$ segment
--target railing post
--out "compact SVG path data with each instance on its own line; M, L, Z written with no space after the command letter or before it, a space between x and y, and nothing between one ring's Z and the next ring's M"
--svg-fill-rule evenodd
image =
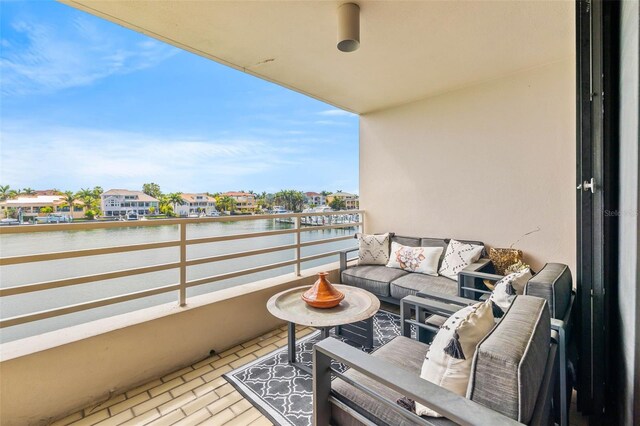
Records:
M186 223L179 223L180 237L180 281L179 298L179 302L180 306L186 306L186 256Z
M301 249L300 242L301 244L300 221L300 217L295 217L294 222L296 231L295 236L296 253L295 260L296 260L295 267L295 272L294 270L296 276L301 276L301 261L300 263L301 255Z

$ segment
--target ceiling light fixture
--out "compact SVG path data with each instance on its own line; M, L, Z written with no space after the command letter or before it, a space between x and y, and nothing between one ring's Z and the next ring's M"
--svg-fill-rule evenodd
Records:
M352 52L358 49L360 44L360 19L359 17L360 9L358 5L353 3L345 3L338 7L338 36L337 49L343 52Z

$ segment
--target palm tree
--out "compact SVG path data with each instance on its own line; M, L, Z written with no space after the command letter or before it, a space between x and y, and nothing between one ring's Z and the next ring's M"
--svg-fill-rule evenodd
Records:
M74 203L77 199L77 195L75 194L71 191L65 191L63 194L63 200L65 204L69 206L69 210L70 216L72 216Z
M0 185L0 200L2 201L6 200L9 196L10 192L10 186L8 185Z
M88 188L81 188L76 195L80 198L84 200L86 199L90 200L94 198L95 198L93 190L92 190Z
M177 209L177 206L180 205L180 206L185 204L185 202L183 198L182 197L181 193L175 192L177 193L172 193L168 194L168 196L169 202L173 205L174 213Z
M29 187L22 189L22 192L27 195L31 195L35 194L35 190Z
M95 194L94 190L87 188L81 188L75 196L79 198L83 201L86 213L90 210L95 210L99 209L99 204Z
M104 192L103 188L99 186L95 186L92 191L93 192L93 196L97 199L100 199L102 194Z
M227 196L221 196L223 195L216 197L216 205L220 210L225 211L234 211L237 203L235 199L231 197Z
M161 214L165 214L167 216L173 216L173 207L171 206L171 202L168 196L164 195L162 195L159 199L159 211Z

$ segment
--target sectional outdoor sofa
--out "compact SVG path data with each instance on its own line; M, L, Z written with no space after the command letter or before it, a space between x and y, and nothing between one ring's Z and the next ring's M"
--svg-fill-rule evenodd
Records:
M416 295L419 291L427 290L450 295L458 295L458 284L455 280L442 276L432 276L379 265L361 265L348 266L348 253L358 250L358 248L351 248L340 253L340 271L342 283L362 288L374 294L381 300L399 305L402 298L411 295ZM393 235L390 241L412 247L442 247L443 251L440 257L438 269L441 265L450 239L411 237ZM492 266L484 251L479 260L465 268L465 271L474 272L492 272ZM483 242L463 240L457 240L466 243L484 246Z

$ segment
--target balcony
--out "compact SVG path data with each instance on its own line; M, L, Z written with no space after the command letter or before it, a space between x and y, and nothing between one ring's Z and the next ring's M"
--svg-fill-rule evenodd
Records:
M638 209L638 2L427 2L359 2L362 20L360 50L346 54L336 50L336 2L177 2L61 0L71 6L207 58L315 98L360 116L359 179L361 218L350 225L368 232L484 241L488 247L515 247L525 252L525 261L538 271L549 261L569 265L579 304L576 335L578 406L594 424L637 424L640 417L638 374ZM138 416L161 421L194 423L187 415L216 424L234 421L247 424L266 422L217 374L284 344L282 323L267 312L265 302L277 291L313 283L315 273L326 269L337 283L336 247L316 252L323 244L347 246L355 228L322 241L305 240L305 234L345 228L344 222L303 228L301 215L284 215L293 222L290 228L204 236L191 233L200 224L225 222L229 218L40 226L0 229L0 236L48 232L119 230L133 226L140 232L156 227L172 228L165 236L92 247L43 247L42 253L2 253L1 268L23 267L42 276L7 286L3 269L2 300L22 300L65 289L89 289L60 306L43 296L39 310L16 302L0 321L4 340L0 363L1 423L9 425L45 423L63 418L88 424L98 421L145 423ZM49 269L51 262L73 262L81 272L89 258L115 256L118 260L98 273L64 274ZM287 235L293 240L233 250L233 243ZM105 285L108 292L93 298L98 285L122 278L127 285ZM243 223L274 218L238 215L232 220ZM223 246L213 254L197 249L211 244ZM236 266L206 272L208 268L225 263ZM250 267L237 266L251 259L262 259ZM90 322L79 318L97 312ZM584 420L572 413L573 423ZM144 260L141 253L157 253Z
M225 217L2 227L3 256L0 260L6 282L0 290L3 313L0 323L3 331L2 372L3 415L10 419L20 419L17 424L51 417L51 413L64 413L130 390L132 386L141 384L203 359L211 353L222 353L272 330L282 324L267 312L265 302L273 293L290 287L313 283L317 271L332 270L332 278L337 281L337 253L344 248L353 246L353 234L363 226L364 211L262 215ZM73 236L94 236L74 250L49 252L48 246L39 254L4 256L20 249L20 240L42 234L49 241L64 240L73 245ZM23 394L34 386L52 396L41 401L37 410L27 399L12 400L6 396ZM73 272L85 270L84 264L104 272L81 275ZM26 308L21 302L37 297L39 304ZM38 276L65 278L31 283ZM57 299L54 308L36 310L38 306L50 306L49 299ZM133 243L113 246L113 238ZM114 265L115 270L100 266L104 262ZM48 271L32 277L28 271ZM250 230L229 234L229 229ZM92 372L91 381L84 380L88 371ZM109 347L107 359L101 348ZM107 363L100 367L96 363L101 359ZM56 392L62 382L64 391ZM174 277L178 282L167 284Z

